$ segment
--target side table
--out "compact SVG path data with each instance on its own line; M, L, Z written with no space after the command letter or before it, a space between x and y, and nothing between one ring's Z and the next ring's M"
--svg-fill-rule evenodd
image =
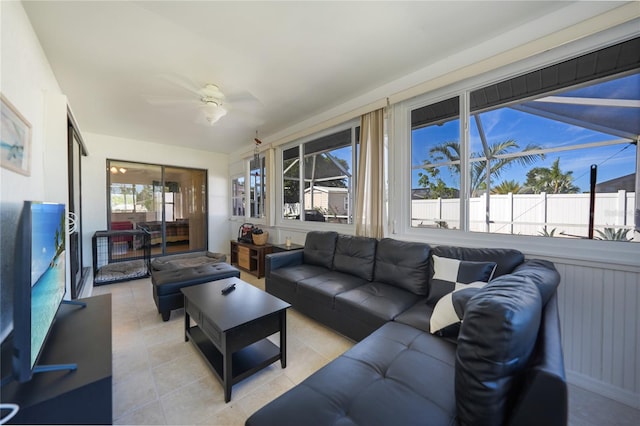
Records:
M231 240L230 244L231 264L246 272L256 276L259 279L265 275L265 255L272 253L273 246L271 244L267 244L259 246L253 244L235 241Z
M293 243L289 246L287 247L285 243L281 244L272 244L273 249L273 253L283 252L288 251L292 251L304 249L304 245L297 244L293 244Z

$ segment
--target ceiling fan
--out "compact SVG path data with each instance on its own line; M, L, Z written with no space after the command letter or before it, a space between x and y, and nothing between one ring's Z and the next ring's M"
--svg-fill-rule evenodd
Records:
M195 119L196 124L213 125L230 112L237 119L242 121L251 126L255 126L263 123L257 115L257 108L261 105L257 98L247 92L238 93L227 95L216 84L210 83L199 85L187 78L178 76L167 74L159 76L164 80L189 92L189 97L150 96L146 98L150 104L158 106L168 106L190 108L195 108L197 112Z

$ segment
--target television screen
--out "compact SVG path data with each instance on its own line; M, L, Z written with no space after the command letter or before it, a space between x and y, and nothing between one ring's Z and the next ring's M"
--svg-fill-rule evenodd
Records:
M16 284L14 302L14 373L19 381L29 380L65 293L66 282L65 247L66 214L64 204L45 203L25 201L18 231L16 262Z

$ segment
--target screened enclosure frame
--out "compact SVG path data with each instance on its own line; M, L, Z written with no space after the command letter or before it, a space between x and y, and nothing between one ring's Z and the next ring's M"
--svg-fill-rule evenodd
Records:
M359 124L357 120L349 121L303 139L279 148L279 166L282 170L280 182L280 194L281 200L279 220L284 226L298 222L317 222L334 221L334 224L353 225L353 220L356 185L357 161L357 155L359 140ZM341 180L346 181L345 186L332 186L331 192L346 192L346 197L336 208L329 205L325 212L316 209L316 194L326 190L322 183ZM291 210L287 202L287 182L293 182L298 184L297 197L294 204L298 205L298 211L287 215L287 209ZM338 149L347 148L351 150L349 164L345 166L342 159L331 153ZM293 169L298 165L297 174L286 176ZM323 170L319 166L320 158L325 158ZM321 173L327 171L327 167L334 169L329 173ZM346 166L352 167L350 172ZM343 143L348 140L348 144Z

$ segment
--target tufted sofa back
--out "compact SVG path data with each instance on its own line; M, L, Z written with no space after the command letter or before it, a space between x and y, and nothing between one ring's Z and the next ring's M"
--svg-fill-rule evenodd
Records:
M377 240L373 238L353 236L340 234L337 239L336 250L334 260L334 270L356 276L371 281L373 277L374 264L377 245Z
M333 269L333 263L338 233L333 231L313 231L308 233L307 232L304 248L304 263L312 265L322 266L329 269Z
M428 294L429 286L429 262L430 246L424 243L402 241L389 238L385 238L379 241L376 255L375 272L375 280L384 283L405 289L415 294L424 296Z
M467 261L481 262L486 261L492 261L497 263L496 269L493 275L494 278L510 273L519 265L524 262L524 256L519 250L498 248L497 249L489 248L470 248L451 246L441 246L432 247L432 253L437 256L457 259ZM433 262L431 262L431 276L433 276Z

